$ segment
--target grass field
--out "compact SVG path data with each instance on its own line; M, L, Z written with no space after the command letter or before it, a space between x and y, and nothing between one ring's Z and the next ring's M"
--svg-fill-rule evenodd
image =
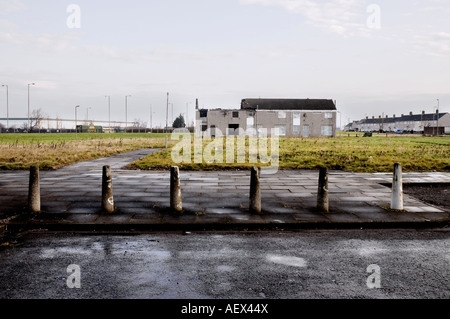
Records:
M315 169L320 166L326 166L332 169L357 172L390 172L395 162L401 163L404 171L450 171L450 137L427 137L421 136L376 134L372 137L364 137L346 133L339 134L337 138L279 138L279 168L284 169ZM0 134L0 170L28 169L30 165L38 165L43 169L55 169L79 161L87 160L142 148L153 147L163 148L165 143L165 134L124 134L82 134ZM167 169L174 164L170 149L179 142L169 138L168 142L169 148L148 156L129 165L129 169ZM247 161L241 164L237 162L226 164L225 154L222 163L193 163L194 149L192 147L191 161L177 164L183 170L247 169L254 164ZM207 147L212 141L204 141L203 148ZM224 153L227 146L224 142Z
M404 171L450 171L450 137L433 137L390 135L381 134L370 137L364 137L353 134L342 134L335 138L280 138L279 145L279 168L284 169L315 169L321 166L326 166L332 169L357 172L391 172L395 162L401 163ZM166 169L173 165L170 149L148 156L129 165L129 168L142 169ZM179 163L181 169L190 170L247 169L255 164L248 163L248 151L247 153L247 162L239 165L236 160L233 164L227 164L224 156L223 163ZM205 148L210 141L203 144ZM224 152L226 152L226 146L224 142ZM194 159L194 153L190 158Z
M120 133L111 135L107 134L86 133L80 134L65 133L63 134L0 134L0 170L18 170L27 169L32 165L39 165L41 169L47 170L60 168L75 162L89 160L143 148L165 147L165 135L161 134L130 134Z

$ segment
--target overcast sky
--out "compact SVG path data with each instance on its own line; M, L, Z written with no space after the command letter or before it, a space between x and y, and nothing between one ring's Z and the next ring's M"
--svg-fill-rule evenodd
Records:
M150 119L150 106L153 111L153 125L165 124L167 91L176 115L186 112L188 106L188 120L192 121L196 97L203 108L239 108L242 98L320 98L336 100L344 123L367 116L389 115L420 111L433 112L439 101L441 111L450 113L450 0L318 0L129 0L125 1L81 0L0 0L0 84L8 85L10 117L27 117L27 84L36 82L30 89L31 109L41 109L51 117L74 119L74 106L79 105L79 118L84 119L89 108L89 118L108 120L108 104L107 95L111 96L111 119L124 121L125 117L125 95L132 95L128 100L128 121L138 118L148 123ZM6 117L6 88L0 86L0 117Z

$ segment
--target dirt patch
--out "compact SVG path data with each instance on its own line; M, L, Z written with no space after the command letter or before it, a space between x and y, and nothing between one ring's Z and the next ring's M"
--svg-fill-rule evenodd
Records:
M450 212L450 184L444 183L428 183L426 184L404 184L403 189L405 194L412 196L426 203L443 208Z

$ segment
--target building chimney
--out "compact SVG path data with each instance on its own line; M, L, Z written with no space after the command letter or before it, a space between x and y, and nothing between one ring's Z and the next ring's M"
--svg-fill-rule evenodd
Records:
M196 100L196 110L198 110L199 109L198 98Z
M425 111L422 111L422 115L425 115Z
M410 112L410 116L414 115L413 114L413 112Z

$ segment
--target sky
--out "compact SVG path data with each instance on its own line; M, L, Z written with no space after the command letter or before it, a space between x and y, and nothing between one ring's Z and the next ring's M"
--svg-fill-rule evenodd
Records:
M450 112L450 1L446 0L211 0L90 0L0 0L0 85L8 85L9 117L27 117L28 99L28 84L35 83L30 89L30 109L40 109L50 117L74 119L75 106L79 104L78 119L87 118L121 121L138 119L154 127L165 125L168 93L169 97L169 121L182 113L190 123L193 119L196 97L201 108L239 108L243 98L314 98L335 100L339 112L338 121L340 125L369 116L434 112L439 104L440 112ZM6 117L6 87L0 86L0 118ZM111 109L109 114L108 99L110 95Z

